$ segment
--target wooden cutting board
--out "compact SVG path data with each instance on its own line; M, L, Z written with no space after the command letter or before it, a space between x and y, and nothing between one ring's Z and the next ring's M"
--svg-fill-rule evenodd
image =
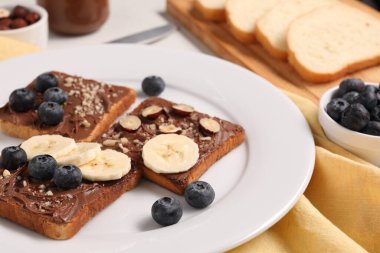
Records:
M317 103L323 93L331 87L338 85L341 79L333 82L318 84L311 83L303 80L287 62L273 58L267 53L260 44L245 45L236 40L230 33L226 23L220 22L212 22L202 19L193 8L194 0L167 0L167 11L171 16L195 35L217 55L228 60L247 68L268 80L278 87L298 94L309 98ZM360 78L368 82L380 82L380 65L357 72L353 73L345 78L350 77ZM379 18L380 20L380 13L360 2L353 0L343 0L348 4L356 7Z

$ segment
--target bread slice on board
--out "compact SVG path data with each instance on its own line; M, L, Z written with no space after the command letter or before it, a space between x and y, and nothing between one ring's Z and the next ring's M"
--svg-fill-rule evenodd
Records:
M221 21L225 20L225 5L227 0L196 0L194 4L195 9L206 19L212 21Z
M346 5L340 3L330 6L320 8L298 18L291 24L288 32L287 39L289 50L288 60L305 80L313 82L326 82L331 81L343 76L348 73L380 63L380 19L376 17Z
M271 9L277 4L281 2L281 0L227 0L226 9L227 21L230 27L232 34L240 41L244 43L251 43L256 41L255 34L257 20L264 14Z
M257 22L256 33L257 39L269 53L271 56L281 59L287 59L287 46L286 37L289 26L291 22L300 16L305 14L317 8L338 2L335 0L286 0L288 1L283 1L277 5L261 17Z

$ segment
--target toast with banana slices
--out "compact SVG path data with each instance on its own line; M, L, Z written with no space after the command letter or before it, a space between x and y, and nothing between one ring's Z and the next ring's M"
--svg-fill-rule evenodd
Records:
M101 150L99 143L76 143L73 139L57 135L42 135L33 137L22 143L20 147L8 147L2 153L0 169L0 216L53 239L64 240L72 237L89 221L98 213L117 199L124 193L135 187L141 178L142 172L128 156L114 150ZM45 161L57 161L51 164ZM15 167L11 164L22 165ZM24 159L21 153L25 152Z
M136 98L136 92L130 88L112 85L59 72L53 71L39 76L25 88L14 90L10 96L9 102L0 109L0 130L9 135L23 139L27 139L35 135L50 134L58 134L70 137L78 141L91 141L95 139L111 125L116 118L129 108Z
M195 111L193 107L185 104L178 104L156 97L145 100L129 114L125 115L97 140L106 148L111 148L129 155L139 168L143 169L143 176L149 180L165 188L178 194L183 194L186 187L192 182L200 178L203 173L219 159L243 142L245 137L244 129L239 125Z

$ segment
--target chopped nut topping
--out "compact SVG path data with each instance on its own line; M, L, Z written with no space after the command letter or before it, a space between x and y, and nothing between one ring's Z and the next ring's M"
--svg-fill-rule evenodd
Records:
M23 179L22 178L21 176L17 176L16 179L17 180L19 181Z
M3 173L3 177L7 178L7 176L8 178L11 174L9 170L4 170Z
M118 145L120 149L121 149L124 154L127 154L129 151L129 149L125 148L120 142L119 145Z
M118 141L116 140L107 140L103 141L103 144L104 146L113 147L117 144Z
M182 129L178 127L173 124L164 124L159 126L159 130L163 133L175 133L180 131Z
M38 188L43 190L47 187L45 185L41 184L41 186L40 184Z
M27 182L24 180L22 181L23 187L26 187L27 186Z
M0 176L0 179L3 179L3 176Z
M89 121L85 119L81 122L81 125L87 128L91 127L91 125Z
M202 136L198 138L202 141L210 141L213 139L209 136L205 137Z
M124 137L123 136L120 140L122 144L123 145L127 145L129 142L130 141L126 138Z
M48 191L47 191L45 195L48 196L53 196L54 195L52 191L50 190Z
M114 139L119 139L119 138L121 134L122 133L115 133L117 134L113 134L112 137Z

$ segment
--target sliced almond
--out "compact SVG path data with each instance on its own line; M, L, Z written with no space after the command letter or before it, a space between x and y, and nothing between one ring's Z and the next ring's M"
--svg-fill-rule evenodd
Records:
M176 133L180 131L181 129L182 131L182 129L178 127L173 124L163 124L159 126L159 128L160 132L165 133Z
M142 116L149 119L154 119L158 117L161 113L163 110L163 108L159 106L155 105L154 105L146 107L142 111Z
M140 118L134 115L125 115L120 119L119 123L125 130L130 131L136 131L140 128L141 124L141 122Z
M194 108L192 106L184 104L175 104L177 105L173 105L172 107L175 113L181 116L187 116L191 114L194 110Z
M200 120L200 125L203 130L207 133L215 134L216 133L220 131L220 125L216 120L208 118L203 118L201 119Z

